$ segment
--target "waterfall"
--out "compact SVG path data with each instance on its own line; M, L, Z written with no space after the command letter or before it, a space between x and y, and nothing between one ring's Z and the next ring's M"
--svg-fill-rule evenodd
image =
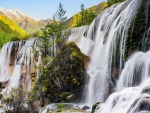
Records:
M32 72L35 67L35 66L39 66L41 62L41 54L39 46L42 44L41 40L38 38L32 38L25 41L19 41L9 42L4 45L1 52L0 61L0 82L3 82L1 83L8 81L8 84L6 88L4 89L9 90L11 90L11 88L16 88L21 87L24 89L29 91L31 87L31 76ZM35 72L36 76L35 78L38 79L39 73L39 69L37 68ZM38 52L38 58L35 57L36 52Z
M150 28L146 31L145 32L143 36L142 45L142 50L145 51L146 51L147 48L145 47L149 47L148 46L150 43L149 36L150 38Z
M90 80L88 92L86 102L90 105L94 104L96 102L104 102L107 98L111 92L110 90L111 73L112 70L111 67L120 68L119 70L121 71L123 67L122 68L124 58L125 50L126 39L128 35L128 30L130 27L141 4L142 0L127 0L127 1L117 4L114 5L104 10L93 22L89 27L83 27L81 32L80 28L72 33L70 37L69 36L69 41L73 41L79 37L79 36L75 33L80 31L80 41L78 38L77 44L83 53L90 56L91 60L88 66L88 71L87 71L90 76ZM114 77L118 75L112 75ZM115 60L117 58L120 60Z
M0 81L8 81L11 74L10 65L9 67L10 63L10 60L12 51L15 51L16 49L20 50L18 49L22 47L21 46L25 43L23 41L19 42L15 41L15 42L6 43L3 47L0 55Z
M141 113L146 111L150 111L150 73L150 51L148 51L150 43L149 36L150 38L149 15L150 10L149 8L150 4L149 0L126 0L126 1L114 5L105 9L89 26L84 26L77 28L73 28L68 38L68 41L74 41L78 46L82 52L90 57L90 61L88 65L87 73L89 74L90 78L88 85L85 103L90 106L97 102L105 102L105 104L99 105L99 109L95 113ZM43 44L40 38L32 38L25 41L20 41L10 42L4 45L0 54L0 82L4 82L8 81L9 84L7 85L6 89L10 89L13 87L21 87L29 91L32 86L32 83L36 81L40 74L40 70L34 67L40 66L41 62L41 57L42 53L39 47ZM129 32L133 33L135 25L134 26L138 12L142 5L145 1L145 8L143 12L145 16L144 21L144 28L143 33L141 39L141 50L144 52L138 51L132 51L133 49L127 49L126 45L129 36ZM49 48L54 53L47 53L52 56L56 55L56 44L52 44L54 45ZM133 53L130 57L126 58L126 51L130 51L129 53ZM33 72L36 80L32 80L33 76ZM54 41L52 38L50 41ZM35 54L38 53L38 56Z

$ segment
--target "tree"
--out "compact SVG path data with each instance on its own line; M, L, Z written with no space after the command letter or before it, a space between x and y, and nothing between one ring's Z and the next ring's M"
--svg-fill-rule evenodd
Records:
M88 20L87 18L86 22L88 25L92 23L91 22L98 16L91 10L93 9L89 9L87 13L87 16Z
M65 16L66 12L67 11L63 9L63 6L60 2L58 9L56 13L54 13L53 18L54 21L58 21L59 25L59 34L58 32L57 37L58 41L60 38L60 42L62 38L62 31L64 28L65 27L64 22L66 21L67 17Z
M97 16L92 9L93 8L86 9L85 11L84 6L84 4L81 4L81 12L75 15L74 15L73 19L71 23L72 25L70 26L74 27L78 27L87 25L91 24L91 23L96 17Z
M82 24L81 20L82 18L80 13L79 13L75 15L74 15L73 19L71 23L71 27L80 27Z
M58 9L56 13L54 13L53 17L53 21L47 25L43 30L42 28L42 34L40 36L43 40L43 44L41 48L40 46L43 56L42 54L43 58L42 56L43 59L47 59L48 57L55 56L55 49L56 47L56 52L59 47L59 42L63 43L62 42L62 32L65 28L66 27L65 24L64 24L67 18L65 15L66 11L66 10L63 9L63 6L60 2ZM43 63L46 64L46 63L47 62ZM43 60L46 61L48 60Z
M59 23L55 21L51 22L53 23L47 25L46 28L48 31L48 32L52 39L52 48L53 46L52 56L56 56L54 54L54 48L55 44L54 46L55 42L55 37L58 37L57 33L59 32Z
M82 25L84 25L85 12L84 5L85 4L81 4L81 11L82 21Z

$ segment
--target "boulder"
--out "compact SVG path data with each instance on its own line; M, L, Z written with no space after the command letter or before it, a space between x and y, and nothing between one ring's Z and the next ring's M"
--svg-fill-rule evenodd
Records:
M52 103L67 102L78 102L80 101L82 96L82 92L84 91L84 87L86 82L86 75L87 77L86 68L87 62L89 61L89 57L83 54L73 41L72 42L65 45L58 54L49 65L45 68L35 86L33 90L34 94L32 95L36 96L36 98L41 99L41 103L45 104L44 99L42 99L43 98L47 99L50 101L47 103L54 102Z

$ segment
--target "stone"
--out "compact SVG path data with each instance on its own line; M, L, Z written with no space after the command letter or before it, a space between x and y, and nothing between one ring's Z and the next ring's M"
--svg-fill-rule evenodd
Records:
M86 110L91 108L90 107L85 105L85 106L82 107L82 110Z

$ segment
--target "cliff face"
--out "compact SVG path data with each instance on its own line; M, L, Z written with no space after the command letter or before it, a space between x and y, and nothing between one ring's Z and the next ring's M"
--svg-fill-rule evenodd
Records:
M89 59L90 58L81 53L80 49L75 45L76 44L72 42L67 44L62 48L61 52L54 58L54 59L44 71L36 84L34 89L33 90L34 94L37 94L33 96L39 99L40 103L45 103L46 100L48 103L53 102L76 102L80 100L82 96L81 96L84 89L85 82L87 73L86 74L86 70L85 66ZM43 99L44 96L44 101Z

